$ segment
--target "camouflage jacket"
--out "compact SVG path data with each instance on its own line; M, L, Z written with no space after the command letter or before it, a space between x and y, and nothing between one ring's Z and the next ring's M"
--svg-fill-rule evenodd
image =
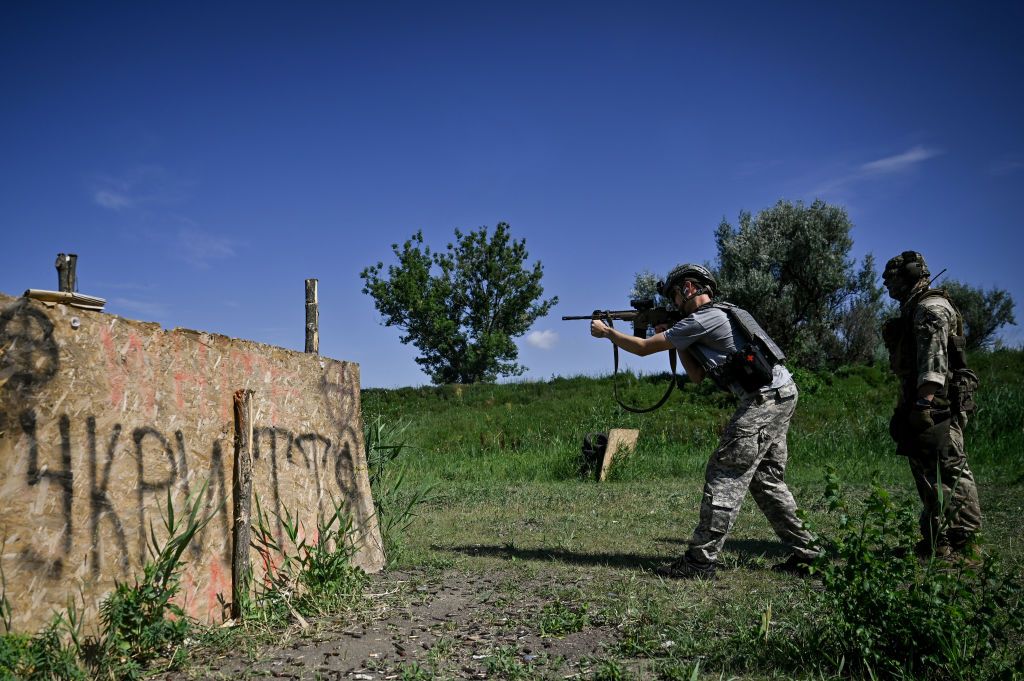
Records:
M913 295L901 308L901 316L887 323L883 334L889 351L891 368L901 381L900 403L905 404L916 401L918 387L928 382L941 386L935 393L939 405L946 402L948 389L955 365L963 362L961 356L951 358L951 354L962 353L962 347L949 347L963 335L963 322L959 313L942 290L929 289Z

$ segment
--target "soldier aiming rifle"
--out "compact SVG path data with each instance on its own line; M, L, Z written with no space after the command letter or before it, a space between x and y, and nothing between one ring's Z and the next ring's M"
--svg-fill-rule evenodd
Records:
M589 317L591 336L609 339L614 346L641 357L663 351L677 352L690 380L697 383L707 376L720 388L736 396L739 403L707 465L699 522L682 557L657 570L661 575L677 578L714 578L719 556L748 489L783 543L792 550L792 555L772 569L805 575L818 552L812 545L812 538L796 515L796 503L783 478L787 461L787 432L799 395L789 371L783 366L784 354L747 312L733 305L713 301L718 285L710 272L700 265L685 264L675 267L658 286L658 293L674 302L678 312L658 312L653 335L647 338L647 326L652 324L651 307L617 312L596 312ZM621 319L633 322L633 335L625 334L602 320Z

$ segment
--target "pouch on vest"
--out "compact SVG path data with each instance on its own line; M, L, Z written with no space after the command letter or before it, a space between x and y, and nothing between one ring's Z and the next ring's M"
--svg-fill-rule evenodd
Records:
M757 392L772 383L774 366L785 361L784 353L749 313L733 304L724 302L716 302L709 305L725 312L733 326L739 333L735 339L738 349L727 357L726 361L715 367L704 366L708 375L721 389L729 391L729 385L735 383L748 393Z
M747 349L733 353L729 358L727 364L729 373L746 392L756 392L772 382L773 374L773 365L765 356L760 347L752 342Z
M966 337L962 335L950 334L947 338L947 348L949 368L954 370L967 368Z
M951 410L954 414L961 413L970 416L976 412L977 408L974 396L980 382L976 373L968 368L954 369L949 385L948 394Z
M600 472L608 442L607 434L602 432L598 432L585 435L581 450L580 473L581 477L593 475L596 477Z

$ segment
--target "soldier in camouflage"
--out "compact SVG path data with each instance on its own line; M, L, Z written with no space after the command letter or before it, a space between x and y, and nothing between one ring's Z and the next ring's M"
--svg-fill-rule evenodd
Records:
M659 290L688 315L669 329L659 327L651 338L640 338L620 332L598 320L591 321L591 335L608 339L622 349L641 356L672 349L677 351L689 377L695 383L708 376L722 389L733 393L740 402L707 465L699 521L683 557L657 571L663 575L678 578L710 578L715 575L719 555L748 490L784 544L792 550L792 555L772 569L805 575L818 552L812 545L812 537L796 516L797 505L784 480L788 455L787 434L799 393L789 371L780 363L767 366L761 383L753 385L725 369L748 343L729 316L712 302L717 286L712 274L703 266L687 264L673 268Z
M975 481L968 464L964 446L963 429L974 408L973 394L978 384L977 376L966 367L962 318L943 290L929 288L929 271L922 255L914 251L906 251L888 261L883 274L883 281L891 297L901 303L901 316L886 323L883 334L890 356L890 365L901 384L898 402L890 423L890 432L897 445L897 453L906 456L923 506L920 522L922 538L916 548L920 556L948 557L956 553L967 554L973 550L973 539L981 524L981 513Z

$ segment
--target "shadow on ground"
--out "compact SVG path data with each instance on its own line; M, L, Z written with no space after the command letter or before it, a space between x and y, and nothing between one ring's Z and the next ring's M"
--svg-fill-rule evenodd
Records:
M547 548L520 548L508 543L500 545L472 545L448 546L432 545L432 549L439 552L457 553L468 556L531 561L554 562L587 567L600 566L624 569L638 569L650 571L664 564L675 556L629 553L589 553ZM737 565L756 568L760 559L775 559L789 556L789 551L782 543L760 540L726 540L724 551L733 554ZM657 539L658 543L670 543L684 547L687 541L677 539Z

